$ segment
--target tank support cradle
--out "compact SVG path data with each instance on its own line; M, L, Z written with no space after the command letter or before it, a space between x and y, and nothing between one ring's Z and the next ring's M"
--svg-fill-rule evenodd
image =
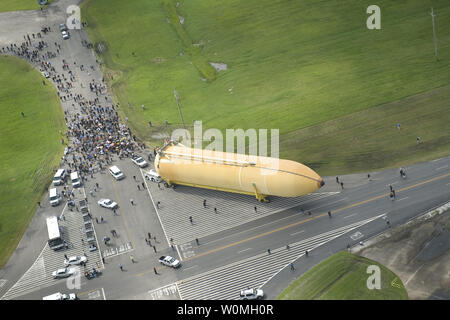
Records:
M269 199L267 199L267 196L262 194L258 193L256 186L256 184L254 183L251 184L253 185L255 192L255 196L256 198L259 202L263 202L268 203L269 201Z

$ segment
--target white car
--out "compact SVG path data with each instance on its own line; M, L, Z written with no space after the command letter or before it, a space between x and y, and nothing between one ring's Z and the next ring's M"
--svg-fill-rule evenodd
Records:
M70 38L69 32L68 34L68 31L63 31L60 33L62 33L62 37L65 41L66 40Z
M118 205L117 203L109 199L100 199L98 202L98 204L102 207L110 209L113 209L117 207Z
M165 265L175 268L177 268L181 266L180 261L170 256L162 256L159 258L159 262Z
M264 297L264 293L262 289L248 289L244 290L241 290L240 295L240 299L243 300L250 300L261 299Z
M142 168L146 167L147 165L148 167L148 164L142 157L138 156L133 156L131 159L135 164Z
M152 169L146 172L145 171L144 177L148 180L159 183L159 182L163 181L162 180L160 176L156 171L157 170Z
M52 273L52 276L56 279L69 277L75 274L76 270L75 268L69 268L65 267L67 268L62 268L57 270Z
M67 268L67 266L76 265L85 264L87 261L87 257L83 255L84 256L72 256L67 259L64 259L64 264Z
M43 73L42 71L42 75L46 78L50 78L50 77L49 73L48 73L44 71Z

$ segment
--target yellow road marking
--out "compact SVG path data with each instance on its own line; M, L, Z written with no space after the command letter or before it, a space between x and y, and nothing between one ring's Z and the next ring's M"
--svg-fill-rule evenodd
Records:
M115 194L117 197L117 203L119 204L119 208L121 215L122 219L123 219L126 231L128 238L131 243L133 248L135 248L135 246L131 237L130 236L127 220L126 220L124 212L122 210L122 205L116 188L114 179L111 177L113 189Z
M328 215L328 211L310 218L303 220L272 230L241 240L207 251L203 252L191 257L184 259L184 261L187 261L226 249L243 243L263 237L277 232L282 231L295 226L323 217ZM349 205L333 211L334 214L358 206L389 196L390 193L386 193L381 195L365 200ZM404 191L438 180L442 179L450 175L448 172L447 174L430 179L398 190L397 193ZM147 271L136 275L139 276L151 271Z

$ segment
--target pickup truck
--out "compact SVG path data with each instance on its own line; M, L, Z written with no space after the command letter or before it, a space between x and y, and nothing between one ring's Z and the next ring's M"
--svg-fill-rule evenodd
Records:
M160 263L170 267L177 268L181 266L181 265L180 261L170 256L161 256L159 259L159 261Z

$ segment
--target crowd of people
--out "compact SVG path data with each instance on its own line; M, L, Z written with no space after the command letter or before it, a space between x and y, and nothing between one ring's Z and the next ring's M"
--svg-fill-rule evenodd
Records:
M26 60L40 70L46 78L54 84L57 89L57 94L64 106L65 119L68 129L66 136L61 138L61 143L68 145L61 161L69 167L68 172L78 171L83 180L101 170L111 163L114 155L120 158L133 156L136 151L145 149L145 145L137 142L136 136L132 135L131 131L125 124L121 124L114 103L108 98L106 85L103 78L97 82L92 75L95 70L94 66L86 66L75 61L70 62L65 59L56 60L62 53L61 45L56 42L50 44L44 39L50 31L50 27L41 27L44 35L40 33L24 36L24 41L18 44L14 43L1 48L1 52L8 55L14 55ZM89 93L83 94L82 78L89 83ZM70 201L74 193L66 189L65 193ZM85 46L87 42L83 39L82 43L89 51L93 46ZM43 86L47 81L43 80Z

